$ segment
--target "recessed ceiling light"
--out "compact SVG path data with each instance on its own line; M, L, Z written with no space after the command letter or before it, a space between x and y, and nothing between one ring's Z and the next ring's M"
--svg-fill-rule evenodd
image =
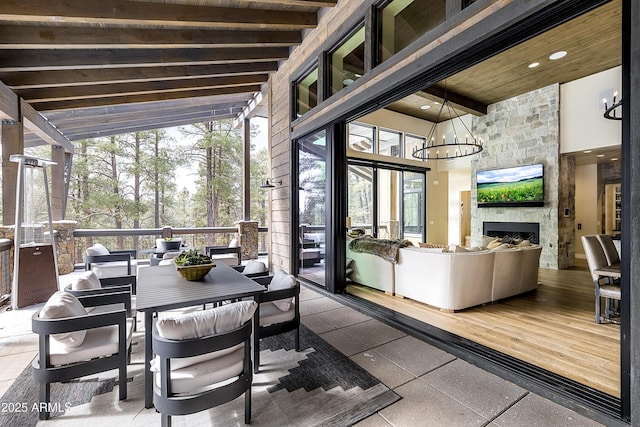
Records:
M426 110L432 107L429 105L425 105L427 104L423 105L420 107L422 110Z
M549 58L551 60L556 60L562 58L567 55L567 52L565 51L559 51L550 55Z
M617 157L613 157L612 159L611 157L611 161L616 161L619 159Z
M605 155L603 154L598 154L597 157L600 158L605 157Z
M528 65L528 68L535 68L539 66L541 64L538 62L533 62Z
M588 154L592 152L592 150L587 150L583 151L584 154Z

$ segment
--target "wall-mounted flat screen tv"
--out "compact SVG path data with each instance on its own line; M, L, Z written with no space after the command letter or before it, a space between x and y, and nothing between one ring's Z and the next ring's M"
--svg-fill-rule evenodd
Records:
M544 206L543 164L536 164L526 166L480 171L476 172L477 184L477 201L478 207L517 207L521 206L536 207Z

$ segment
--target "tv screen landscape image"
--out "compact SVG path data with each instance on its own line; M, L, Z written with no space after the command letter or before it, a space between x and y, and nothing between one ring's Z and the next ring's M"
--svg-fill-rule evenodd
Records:
M540 207L544 205L544 199L543 164L535 164L531 165L500 169L482 171L478 171L476 175L477 181L477 199L478 207L499 207L504 206L515 207L519 206Z

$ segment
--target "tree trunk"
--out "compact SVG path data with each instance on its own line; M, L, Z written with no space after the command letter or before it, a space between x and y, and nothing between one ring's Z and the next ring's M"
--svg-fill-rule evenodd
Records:
M118 197L116 197L117 200L119 196L118 179L117 162L115 148L111 150L111 176L113 185L112 190L113 194ZM116 229L122 229L122 220L119 207L116 205L114 213L114 221ZM123 249L124 240L123 236L118 236L116 240L117 240L117 249ZM116 140L114 136L110 137L110 141L113 147L117 146L116 145Z

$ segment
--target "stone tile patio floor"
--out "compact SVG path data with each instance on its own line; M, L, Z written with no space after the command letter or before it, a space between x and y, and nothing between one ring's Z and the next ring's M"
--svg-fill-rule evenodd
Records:
M600 424L581 415L474 366L447 353L348 307L309 288L303 287L301 294L301 317L305 325L394 390L402 399L357 424L361 427L468 426L599 426ZM0 314L0 396L4 393L37 353L37 336L31 332L31 315L40 305L8 312L4 306ZM92 414L92 425L99 417L106 426L110 414Z

